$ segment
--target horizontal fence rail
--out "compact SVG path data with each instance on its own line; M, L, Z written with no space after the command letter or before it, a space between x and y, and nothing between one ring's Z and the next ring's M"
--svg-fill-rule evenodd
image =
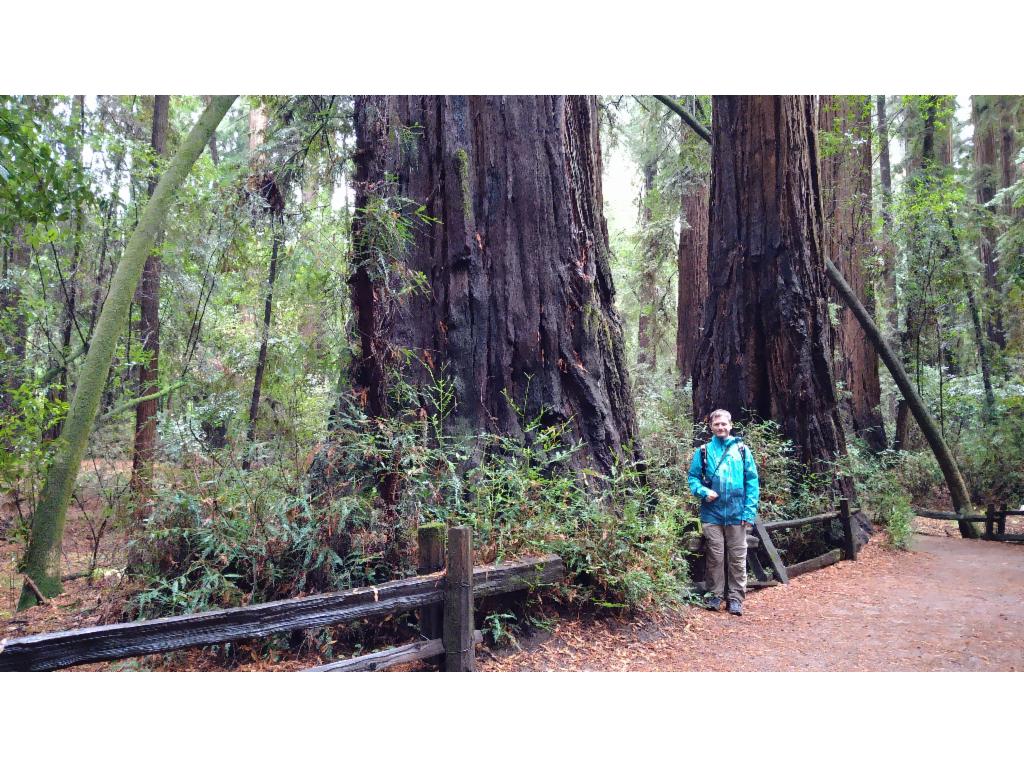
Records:
M947 521L961 521L985 524L985 531L982 537L984 539L1005 542L1024 542L1024 535L1006 533L1006 522L1008 517L1024 516L1024 509L997 509L995 505L988 505L985 515L961 515L953 512L916 508L911 509L914 515L923 518Z
M267 636L292 630L313 628L402 612L443 603L445 572L437 572L367 587L181 616L101 626L4 640L0 640L0 671L43 671L100 661L106 661ZM561 559L553 554L500 564L472 568L473 598L556 583L563 577L564 569Z

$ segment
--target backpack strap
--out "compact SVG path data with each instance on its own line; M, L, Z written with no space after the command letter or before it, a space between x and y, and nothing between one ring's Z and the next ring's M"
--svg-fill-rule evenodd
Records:
M708 485L707 470L707 445L705 444L700 447L701 467L701 482L706 486Z

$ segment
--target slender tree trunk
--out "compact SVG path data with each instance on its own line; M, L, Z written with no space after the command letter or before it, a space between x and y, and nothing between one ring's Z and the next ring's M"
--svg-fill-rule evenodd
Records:
M920 136L910 134L908 166L911 170L907 182L912 194L928 194L945 168L951 163L950 129L949 120L945 113L950 111L950 96L924 96L922 114L908 116L905 121L907 125L921 124ZM901 349L907 368L913 363L920 371L920 336L930 324L929 309L922 300L923 294L907 301L905 323L901 336ZM910 259L908 279L917 291L926 291L930 278L926 267L925 238L918 225L914 225L915 237ZM898 450L907 448L911 422L907 413L908 404L904 401L897 404L897 419L894 447Z
M893 226L891 209L892 201L892 187L888 122L886 107L886 96L880 94L876 99L877 126L879 142L879 165L882 194L881 207L882 231L882 283L884 287L884 300L889 338L895 342L899 337L899 315L896 285L896 250L893 238Z
M128 308L148 257L175 195L218 124L234 101L235 96L219 96L213 100L183 143L158 184L124 253L112 281L109 296L103 307L87 353L61 434L61 441L43 485L38 506L33 515L29 545L20 571L32 579L46 597L61 593L60 562L61 545L66 512L96 414L119 334L124 325ZM24 587L19 602L19 610L32 606L38 601L31 589Z
M261 338L249 411L246 439L250 447L255 440L255 429L261 395L262 385L266 368L269 339L272 316L273 292L277 274L279 253L283 238L283 227L278 214L272 212L271 217L272 243L269 270L265 300ZM247 471L251 466L251 457L247 452L241 467Z
M140 342L143 350L149 357L139 370L138 397L149 397L158 391L160 318L159 314L161 265L158 253L152 253L146 260L138 296L140 311ZM152 494L153 462L155 453L158 399L152 398L139 403L135 410L135 430L132 475L132 484L137 500L137 514L140 519L146 515ZM155 95L154 100L151 145L155 155L160 158L167 155L167 137L169 122L169 95ZM150 176L147 193L152 196L159 178L155 170ZM161 237L159 233L155 242L159 244Z
M870 313L874 314L874 292L870 280L864 279L864 266L873 256L871 185L870 105L867 97L845 96L822 96L819 105L819 129L838 135L834 151L824 152L820 160L825 252L844 275ZM842 305L837 330L836 378L844 382L849 395L840 405L845 423L875 451L886 449L886 439L880 408L881 397L877 354L851 310Z
M692 377L698 347L703 331L702 320L708 292L708 242L709 184L701 183L683 193L682 205L684 221L680 234L678 261L677 342L677 368L683 385Z
M985 334L989 342L998 345L1000 349L1005 349L1006 339L1001 312L1000 290L998 280L998 261L996 250L997 229L992 222L993 212L986 207L995 195L996 132L997 122L992 103L985 96L972 96L972 119L974 126L976 197L984 223L981 229L979 243L979 259L983 269L983 285L982 304L986 309Z
M658 246L656 235L650 231L653 220L653 214L650 198L654 189L654 184L657 173L657 162L652 160L647 163L643 170L644 182L640 204L641 251L640 256L642 262L640 278L638 329L637 338L637 364L652 370L657 366L657 318L658 292L657 288Z
M717 407L729 410L738 419L754 418L775 420L794 445L797 458L813 471L835 476L833 463L847 454L838 410L832 370L833 342L828 310L828 294L821 241L822 216L817 161L815 106L813 97L740 97L714 97L713 147L709 260L709 294L702 338L694 371L694 415L701 420ZM836 487L847 499L853 496L852 482L837 476Z
M354 238L359 266L351 282L360 349L351 380L373 416L389 413L387 378L397 372L416 388L430 387L434 377L448 377L454 386L455 406L445 428L456 434L494 433L523 438L527 421L539 417L544 424L567 423L567 439L583 445L570 461L608 473L620 458L639 457L634 407L623 352L623 335L614 302L606 224L602 215L601 166L596 100L590 97L480 97L398 96L356 98L357 211L378 210L401 197L414 201L402 211L412 226L412 239L405 254L394 254L404 272L425 275L430 289L401 292L376 266L381 229L365 214L356 222ZM414 208L421 203L432 220L418 224ZM412 360L404 363L398 349L412 352ZM419 127L415 136L407 139L410 125Z
M59 360L64 362L71 354L72 337L77 325L76 315L82 232L84 220L81 204L76 201L72 213L71 255L67 272L62 269L56 250L54 256L58 277L56 291L56 298L61 307L61 339ZM71 138L65 145L69 163L80 167L84 140L84 95L78 95L72 98L70 126ZM68 366L59 363L59 386L49 389L48 398L55 403L67 403L70 386ZM60 434L61 421L57 419L43 434L43 441L52 441Z
M246 433L247 449L242 465L243 470L250 470L252 462L251 452L255 438L256 424L266 367L272 314L273 292L277 274L279 253L283 240L283 216L285 205L285 194L274 174L266 169L266 156L263 147L268 121L267 109L262 105L251 109L249 119L249 143L251 172L248 181L249 192L259 199L267 212L271 233L271 251L260 344L255 372Z

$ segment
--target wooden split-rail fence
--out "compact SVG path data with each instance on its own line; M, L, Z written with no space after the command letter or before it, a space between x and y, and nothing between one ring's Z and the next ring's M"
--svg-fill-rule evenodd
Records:
M447 568L445 561L444 529L438 524L420 527L418 576L367 587L194 614L0 640L0 671L46 671L84 664L268 636L275 633L315 628L417 610L423 639L415 643L325 665L304 671L371 671L421 659L444 657L441 668L447 671L473 671L475 667L475 645L483 640L472 624L475 598L556 584L564 575L563 562L555 555L532 557L512 562L472 567L472 530L467 527L454 527L447 531Z
M1007 517L1018 516L1024 516L1024 509L997 508L995 504L989 504L984 515L960 515L953 513L922 509L912 509L913 513L917 516L932 519L978 523L985 523L985 528L982 538L988 540L1019 543L1024 542L1024 535L1006 533Z
M754 578L748 580L747 586L757 588L787 584L793 577L834 564L841 559L856 560L858 555L858 544L853 528L854 524L848 500L842 499L838 510L802 518L764 522L759 518L755 519L747 539L747 565ZM843 546L829 551L819 556L789 565L785 565L771 537L771 532L829 522L839 519L843 530ZM692 537L687 544L692 552L701 552L703 545L701 537ZM705 591L705 582L698 581L693 584L696 591Z

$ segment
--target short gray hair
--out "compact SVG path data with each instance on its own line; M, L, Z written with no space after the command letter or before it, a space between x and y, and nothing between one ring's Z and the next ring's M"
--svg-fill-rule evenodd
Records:
M724 416L731 424L732 420L732 417L730 412L726 410L722 409L716 409L710 414L708 418L710 423L714 422L716 416Z

